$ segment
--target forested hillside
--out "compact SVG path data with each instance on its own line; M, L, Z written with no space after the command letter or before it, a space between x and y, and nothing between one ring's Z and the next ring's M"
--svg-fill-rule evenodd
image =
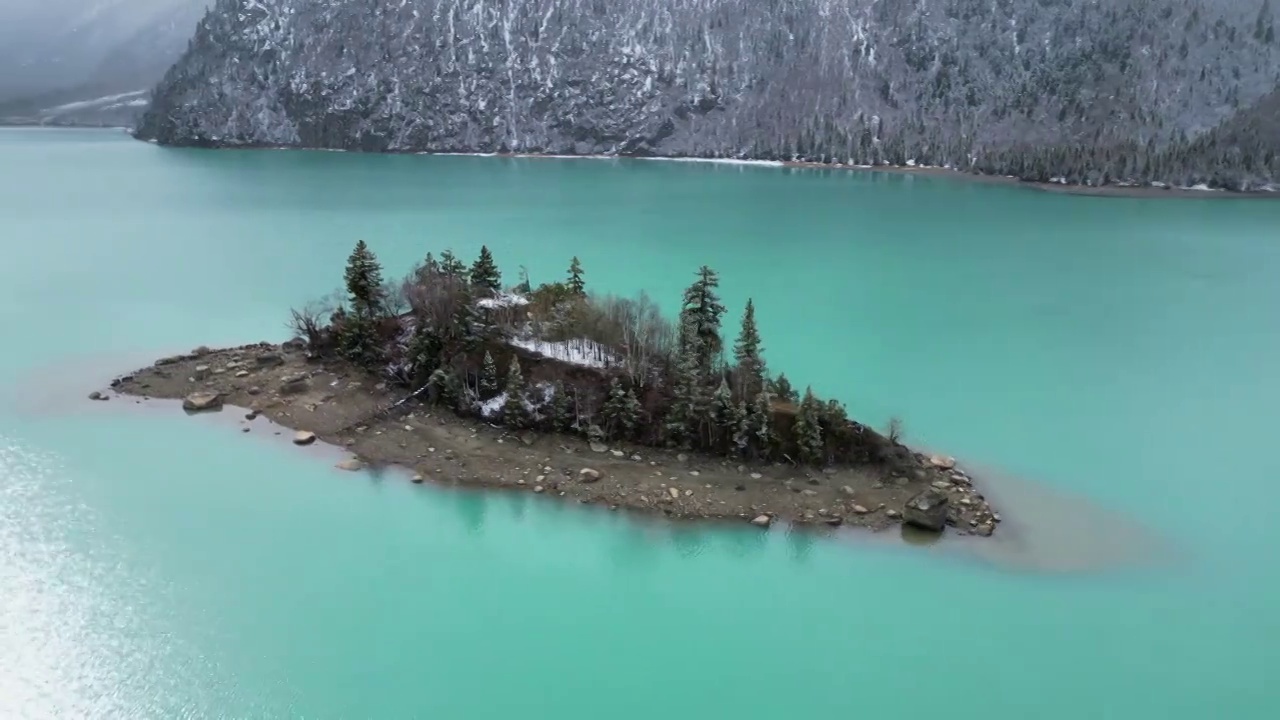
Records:
M168 143L328 147L380 151L493 151L799 159L823 162L949 165L960 169L1071 183L1157 182L1253 190L1280 179L1275 107L1280 68L1275 12L1268 0L508 0L498 3L474 0L218 0L184 56L162 81L138 134Z

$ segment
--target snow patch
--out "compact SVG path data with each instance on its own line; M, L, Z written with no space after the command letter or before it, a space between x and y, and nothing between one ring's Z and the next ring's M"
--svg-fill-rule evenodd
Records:
M503 392L492 398L479 404L479 411L482 417L487 418L493 418L500 414L507 400L507 394Z
M510 345L524 349L550 359L584 367L605 368L618 363L615 357L603 346L591 340L583 338L565 341L552 342L533 338L517 338L509 341Z
M483 298L477 302L477 307L493 309L524 306L529 304L529 300L522 295L508 292L502 292L498 296L491 298Z
M101 97L93 99L68 103L41 110L41 113L59 113L96 107L115 103L144 95L149 91L145 89Z

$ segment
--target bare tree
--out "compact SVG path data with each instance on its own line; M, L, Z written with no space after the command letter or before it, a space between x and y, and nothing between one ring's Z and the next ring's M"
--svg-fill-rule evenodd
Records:
M410 305L407 288L408 280L397 283L389 280L382 285L382 293L384 300L384 307L388 314L395 318L401 316L409 311Z
M305 341L309 350L315 352L327 348L331 341L329 330L334 312L339 307L336 294L331 294L323 299L309 302L300 309L290 309L290 318L287 325L294 337Z

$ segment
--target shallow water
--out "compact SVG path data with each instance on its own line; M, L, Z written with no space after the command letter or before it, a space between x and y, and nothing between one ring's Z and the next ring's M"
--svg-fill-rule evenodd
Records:
M1278 662L1280 573L1270 555L1280 534L1264 514L1280 467L1269 443L1280 422L1280 203L1081 198L923 177L691 164L166 150L110 132L0 130L0 439L0 717L610 717L945 713L952 717L1264 717L1280 695L1265 686ZM669 309L699 263L721 270L725 302L736 311L753 294L770 363L877 424L901 415L912 441L949 452L999 480L991 494L1023 510L981 559L939 546L654 523L517 494L485 494L344 474L282 444L250 439L216 422L76 400L140 360L181 349L283 337L284 309L337 287L345 254L363 236L394 273L449 245L469 259L486 242L511 276L523 263L536 283L558 276L577 253L594 288L630 293L644 287Z

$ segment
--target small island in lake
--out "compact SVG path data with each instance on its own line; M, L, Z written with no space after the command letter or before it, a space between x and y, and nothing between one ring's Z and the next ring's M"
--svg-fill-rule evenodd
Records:
M339 468L397 465L415 472L413 480L528 490L616 508L657 511L673 517L735 519L766 527L776 521L883 528L903 522L927 529L990 536L1001 519L952 458L917 454L901 443L901 424L893 420L884 434L847 416L845 407L768 371L751 301L746 305L735 341L724 337L718 274L704 265L684 294L678 319L672 323L645 294L632 299L588 292L581 265L574 257L565 280L532 287L522 269L519 282L508 288L487 247L469 268L450 251L427 258L400 282L386 282L374 253L361 240L345 267L345 295L290 312L295 339L167 357L111 383L123 395L182 400L186 412L217 411L225 405L248 408L241 430L251 433L260 414L293 431L298 446L326 440L353 453Z

